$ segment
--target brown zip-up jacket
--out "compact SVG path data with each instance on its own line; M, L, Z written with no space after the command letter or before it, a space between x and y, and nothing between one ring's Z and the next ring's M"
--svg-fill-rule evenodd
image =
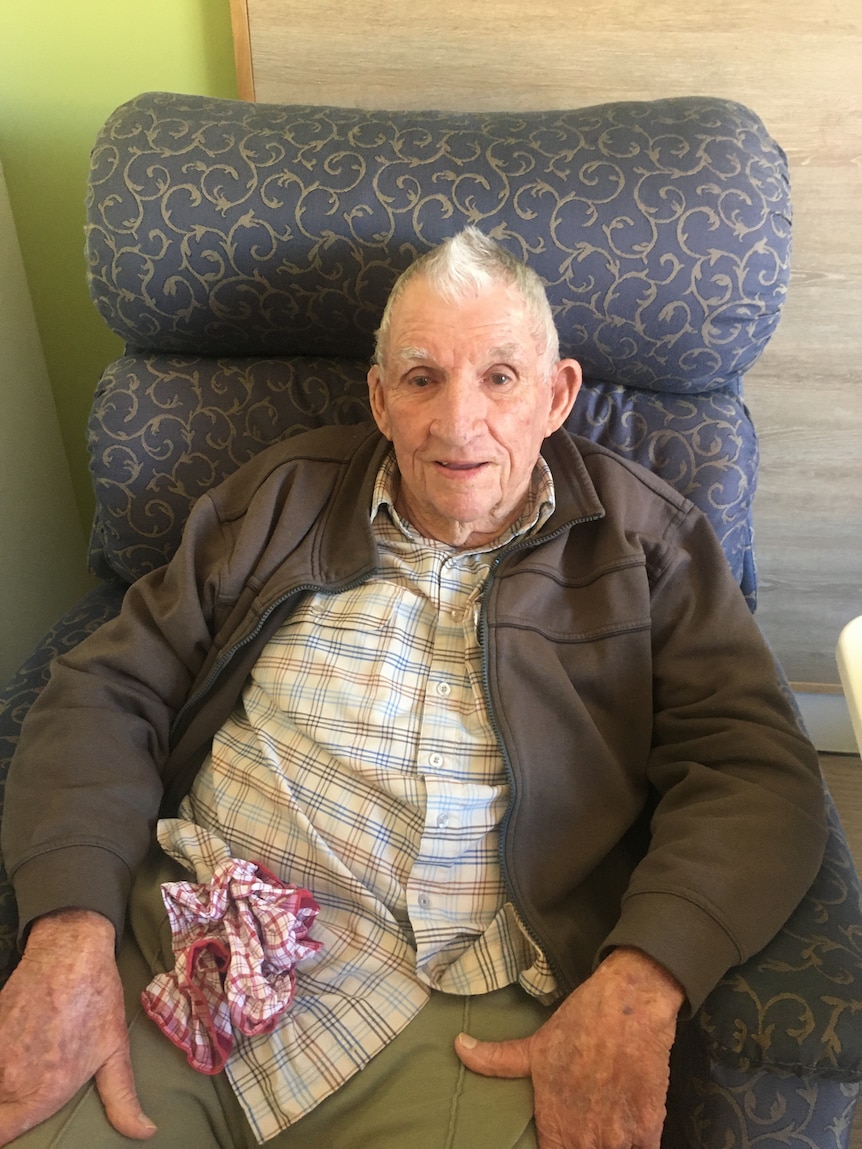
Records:
M485 586L480 621L487 703L511 782L511 798L500 833L502 870L511 898L567 991L614 945L636 945L672 970L695 1009L726 970L762 947L788 917L816 874L825 840L823 796L816 754L797 726L766 647L707 521L687 500L649 473L561 430L542 449L554 477L557 508L539 533L501 551ZM312 432L270 447L197 502L175 560L130 587L120 616L57 662L50 682L26 720L8 783L2 845L24 924L51 910L77 905L104 913L121 929L130 883L148 848L157 816L176 809L268 637L309 589L336 592L369 578L377 563L369 522L371 488L388 444L371 425Z

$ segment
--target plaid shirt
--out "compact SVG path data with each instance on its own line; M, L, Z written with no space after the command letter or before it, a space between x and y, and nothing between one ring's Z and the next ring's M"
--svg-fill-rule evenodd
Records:
M310 935L323 946L297 966L294 1001L273 1033L251 1038L238 1034L226 1070L259 1141L273 1137L333 1092L403 1030L427 1001L431 988L458 994L481 994L518 981L530 993L549 1001L558 991L544 957L526 936L506 898L500 869L498 831L509 797L508 779L486 708L477 630L479 600L495 550L540 526L553 511L553 485L547 465L540 459L522 517L494 543L471 552L422 538L394 510L397 468L391 453L377 477L370 519L381 557L379 573L359 587L336 594L310 594L264 649L230 718L220 731L178 819L160 823L161 845L205 882L228 856L255 860L290 885L308 887L321 909Z

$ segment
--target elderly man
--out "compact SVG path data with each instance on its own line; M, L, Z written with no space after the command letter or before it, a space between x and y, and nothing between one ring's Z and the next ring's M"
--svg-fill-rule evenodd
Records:
M814 878L825 837L817 761L775 684L774 667L706 521L687 501L642 470L561 430L581 385L578 363L559 359L553 319L537 276L471 228L417 261L397 283L383 318L368 386L375 426L325 429L273 446L196 504L176 559L129 589L121 616L61 661L24 731L10 781L3 845L28 934L23 960L0 999L0 1142L27 1146L118 1146L135 1137L166 1147L242 1146L509 1149L657 1148L662 1134L670 1052L679 1016L694 1010L727 968L763 946ZM251 1035L232 1013L227 1035L203 989L191 990L202 1023L189 1040L188 996L180 995L159 888L207 899L225 872L284 904L281 925L301 919L292 1003ZM175 1046L139 1010L127 1031L115 954L131 885L130 929L118 958L132 1006L141 992Z

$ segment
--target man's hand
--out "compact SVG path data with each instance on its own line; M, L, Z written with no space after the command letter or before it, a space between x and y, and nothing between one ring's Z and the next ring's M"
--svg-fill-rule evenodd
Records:
M93 1076L109 1120L116 1130L128 1138L145 1139L155 1133L155 1126L143 1115L135 1092L124 1013L123 992L114 956L115 931L107 919L90 911L70 910L42 917L33 924L22 960L0 995L0 1147L56 1113Z
M585 983L571 994L544 1025L529 1038L498 1043L476 1042L462 1033L456 1041L456 1051L467 1068L489 1077L532 1077L539 1149L659 1149L669 1080L669 1054L675 1035L676 1019L685 995L677 981L659 964L633 948L615 950Z

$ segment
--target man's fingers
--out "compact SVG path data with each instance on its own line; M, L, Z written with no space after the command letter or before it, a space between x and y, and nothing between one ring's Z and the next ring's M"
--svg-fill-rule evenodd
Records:
M465 1066L474 1072L487 1076L505 1078L522 1078L530 1076L530 1039L521 1039L502 1042L482 1042L462 1032L456 1039L455 1045L456 1052Z
M127 1046L112 1054L95 1074L95 1082L108 1119L113 1127L123 1136L137 1140L147 1139L156 1132L156 1126L142 1111L137 1095L129 1053Z

